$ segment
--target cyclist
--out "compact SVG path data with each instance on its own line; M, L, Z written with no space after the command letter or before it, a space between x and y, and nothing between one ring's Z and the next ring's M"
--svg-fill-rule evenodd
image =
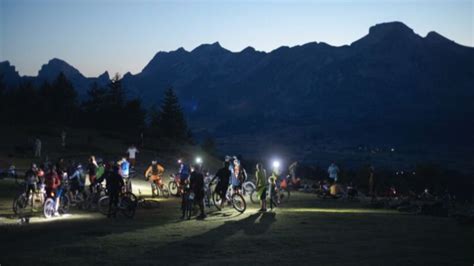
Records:
M74 196L78 193L83 191L84 185L83 179L84 173L81 164L77 164L74 168L72 174L69 175L70 189L71 197L72 199L76 198Z
M242 185L246 178L246 174L245 170L241 167L240 162L235 156L234 158L232 170L232 176L231 181L233 189L239 191Z
M56 201L55 206L55 216L59 215L58 211L59 205L59 201L61 196L62 190L60 187L61 183L60 178L57 172L56 167L57 166L52 166L48 173L46 174L45 178L46 192L48 196L54 196Z
M194 197L195 203L196 201L198 205L200 210L200 215L196 218L199 219L204 219L206 216L204 212L204 201L203 203L204 195L204 177L201 171L201 165L197 164L193 167L194 169L192 173L191 172L190 181L190 188L192 192L193 192L195 196Z
M231 175L232 175L231 171L229 170L230 162L226 160L224 164L223 168L219 169L215 176L211 181L212 184L216 178L218 180L215 188L215 192L219 194L221 199L221 207L223 206L226 200L226 195L229 184L229 180Z
M95 156L91 155L93 156L90 156L88 165L87 169L89 178L90 186L89 188L91 193L93 192L93 184L95 183L97 176L97 171L98 165L96 161Z
M152 160L151 164L147 169L145 172L146 181L151 180L151 182L152 196L156 196L158 191L158 187L162 187L162 177L165 170L163 166L157 163L157 160Z
M261 209L258 211L265 212L266 210L266 204L267 184L266 171L267 170L263 169L261 162L256 165L256 175L255 173L256 181L256 189L259 200L260 198L261 204Z

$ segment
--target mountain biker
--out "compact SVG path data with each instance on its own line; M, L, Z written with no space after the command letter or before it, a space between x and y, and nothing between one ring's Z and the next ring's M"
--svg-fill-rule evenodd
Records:
M245 180L247 175L246 174L245 169L243 169L241 165L239 160L235 157L234 158L232 172L231 181L233 188L233 189L239 191L242 186L242 184Z
M59 201L61 196L62 190L60 187L61 183L61 180L57 172L56 166L52 166L48 173L47 173L45 177L46 193L49 196L54 196L56 201L55 208L55 216L58 216Z
M69 176L70 188L70 192L74 194L74 195L78 193L79 192L83 191L84 184L83 179L84 174L83 169L81 164L77 164L74 168L73 172Z
M97 171L98 165L96 161L95 156L91 155L93 156L90 156L89 161L87 168L87 170L89 178L90 186L89 188L91 193L93 192L93 185L95 182L97 178Z
M329 179L332 180L333 183L336 183L338 179L338 175L339 171L340 171L338 167L335 163L336 162L332 162L328 169Z
M204 201L203 203L204 195L204 177L201 171L201 167L199 164L195 164L193 168L194 168L193 172L191 173L190 180L190 188L192 192L193 192L195 196L194 197L195 203L196 201L198 205L200 210L200 215L196 218L199 219L204 219L206 216L204 212Z
M146 169L145 174L146 180L151 180L152 196L156 196L158 188L162 186L162 177L165 170L163 166L159 164L158 164L156 160L152 160L151 165Z
M266 171L267 170L263 169L262 164L258 163L256 166L256 175L255 173L256 181L256 189L259 200L260 198L261 204L261 208L259 211L265 212L266 210L266 202L267 184Z
M37 175L38 169L36 165L37 164L32 164L30 169L25 173L26 194L26 198L29 199L30 193L34 193L35 192L37 188L37 184L39 180Z
M120 193L124 185L124 182L120 173L120 167L112 162L109 162L106 167L106 169L104 173L101 177L96 180L96 183L101 183L104 179L106 182L106 187L108 192L109 198L109 208L108 217L116 216L116 212L119 196Z
M215 192L218 193L221 199L221 207L223 206L226 200L226 195L229 184L229 180L231 175L232 175L231 171L229 170L230 162L225 160L223 168L219 169L215 176L211 181L212 184L216 178L218 180L215 188Z

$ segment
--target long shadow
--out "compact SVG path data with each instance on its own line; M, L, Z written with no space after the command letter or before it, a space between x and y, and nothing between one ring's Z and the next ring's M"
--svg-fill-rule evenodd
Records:
M198 259L192 255L207 254L214 251L212 250L221 244L227 239L242 231L244 234L256 236L266 233L270 227L276 220L275 213L269 212L252 214L245 218L237 221L228 221L221 225L202 234L186 238L182 240L170 243L163 247L157 248L157 250L151 250L146 252L150 258L157 256L159 256L159 260L163 262L172 262L173 265L188 265L191 261L196 263ZM178 249L183 256L176 256L177 251Z

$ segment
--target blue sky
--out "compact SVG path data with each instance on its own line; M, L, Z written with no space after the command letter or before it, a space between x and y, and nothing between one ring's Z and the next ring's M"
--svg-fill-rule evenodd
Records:
M378 23L392 21L402 21L422 36L433 30L463 45L474 46L474 0L363 0L357 1L337 0L293 1L288 0L260 1L242 1L210 0L206 1L96 0L0 0L0 61L9 60L22 75L36 75L42 64L54 57L64 59L87 76L96 76L107 70L111 73L140 72L156 52L174 50L180 47L191 50L200 44L219 41L222 46L232 51L239 51L248 46L265 51L270 51L284 45L292 46L314 41L323 41L332 45L349 44L367 34L369 27Z

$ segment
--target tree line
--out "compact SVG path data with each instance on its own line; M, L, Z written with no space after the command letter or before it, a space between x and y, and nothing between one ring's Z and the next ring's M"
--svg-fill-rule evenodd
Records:
M54 81L50 83L45 81L37 87L30 81L24 82L14 88L7 87L0 75L0 123L15 126L20 125L46 127L88 128L107 131L119 131L125 134L140 131L146 131L150 136L187 144L192 141L191 133L189 129L178 98L171 87L166 90L159 108L148 110L144 107L140 99L127 99L120 77L117 73L106 86L102 87L95 83L89 88L85 99L79 99L77 92L72 84L63 73L60 73Z

